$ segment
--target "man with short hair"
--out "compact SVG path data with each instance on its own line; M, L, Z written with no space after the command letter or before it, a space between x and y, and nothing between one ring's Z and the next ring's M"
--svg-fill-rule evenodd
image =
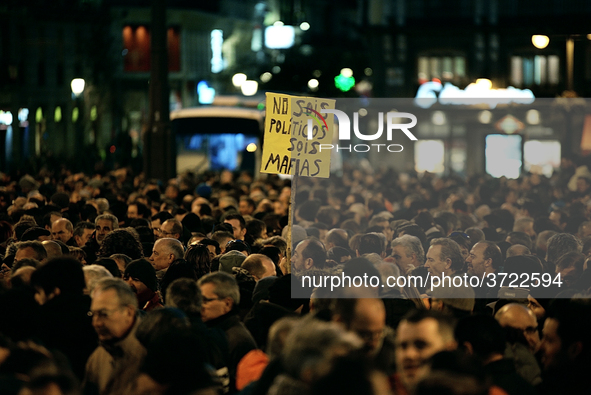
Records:
M244 240L247 232L246 227L246 223L242 215L238 214L231 214L226 216L223 222L232 225L234 239L239 240Z
M591 394L591 380L589 380L589 373L591 369L591 343L589 335L591 331L591 306L583 300L556 299L550 306L543 330L543 338L540 345L541 361L544 373L543 385L539 389L541 394Z
M160 237L165 238L171 238L181 240L183 233L183 226L181 222L176 219L172 218L163 222L161 226Z
M321 242L313 238L309 238L300 242L294 250L291 258L293 267L295 273L302 273L311 269L324 270L326 263L326 252Z
M240 198L238 210L242 216L252 215L255 211L256 207L254 200L248 197L244 196Z
M149 217L149 209L142 203L136 201L136 202L132 203L128 205L127 216L128 219L142 218L146 218Z
M119 223L118 219L114 215L108 214L103 214L96 217L95 222L96 236L96 240L99 245L101 245L106 235L114 230L119 228Z
M221 249L220 254L221 254L225 253L226 247L229 241L233 240L233 235L230 233L225 231L219 230L217 231L216 231L211 235L211 239L217 242Z
M460 248L456 242L447 238L436 238L431 241L431 245L427 253L427 259L425 265L431 276L441 277L444 273L447 276L451 276L460 271L464 265L464 260L461 254Z
M254 278L257 282L263 278L271 276L276 276L276 269L275 265L272 260L268 257L264 255L260 254L251 254L242 262L241 267L249 272Z
M183 247L179 240L171 238L162 238L155 241L152 251L152 255L148 258L155 270L158 278L162 279L166 271L174 261L183 258L184 254Z
M360 298L358 299L337 299L335 307L335 313L333 316L333 321L342 323L346 329L357 334L364 341L364 349L369 357L376 357L381 350L386 332L386 311L382 300L373 298Z
M237 366L239 362L248 352L257 348L253 337L241 321L237 311L237 308L240 302L240 293L238 285L234 277L224 272L214 272L201 277L198 282L203 298L203 303L201 311L202 318L208 327L223 329L227 336L230 356L229 366L231 382L231 388L234 389L235 378Z
M515 303L511 303L504 306L495 314L495 318L501 326L513 328L518 331L522 332L524 337L528 341L530 352L535 352L539 346L540 340L537 328L539 328L535 314L528 307Z
M473 246L467 259L466 258L468 274L480 278L496 272L503 264L502 254L499 247L493 242L487 241L483 241L477 243Z
M391 241L392 255L394 261L399 268L402 275L408 275L414 269L423 265L425 260L425 254L421 242L417 237L410 235L403 235Z
M166 211L161 211L151 217L151 224L155 239L161 238L161 227L164 222L169 219L173 218L172 214Z
M180 309L187 315L192 329L200 339L203 339L207 352L205 353L208 363L215 368L217 376L225 394L229 391L230 379L228 365L229 356L228 353L228 342L226 338L225 332L219 329L211 329L206 327L201 318L201 312L203 301L203 297L200 289L196 281L188 278L179 278L172 282L166 291L166 306Z
M53 240L58 240L62 241L65 245L78 246L73 238L73 225L69 220L65 218L61 218L56 221L52 224L52 229L51 231Z
M560 257L569 252L582 252L582 245L580 241L574 236L570 234L566 233L559 233L554 235L548 239L547 246L547 250L546 261L550 263L555 265Z
M95 230L95 225L91 222L85 221L81 221L83 222L78 222L73 232L73 236L77 247L83 247L89 239L92 234Z
M41 242L37 241L25 241L17 244L17 248L14 260L14 264L15 263L23 259L34 259L42 263L47 260L47 254L46 250Z
M397 372L394 378L395 394L397 386L403 393L412 393L416 385L424 376L427 372L425 368L427 360L438 352L456 349L456 344L454 338L454 327L452 318L433 311L423 310L414 310L407 314L401 321L397 328L395 344L396 350L396 364Z
M492 383L505 391L510 395L534 395L536 392L532 386L517 373L514 360L504 357L505 347L506 349L505 331L493 317L479 314L465 317L458 321L454 333L459 349L472 356L482 363L487 374L491 379Z
M84 382L85 393L130 393L130 387L135 381L146 353L146 351L135 336L135 331L139 322L139 318L136 314L138 303L136 296L130 287L123 280L116 278L105 278L96 283L92 296L91 308L89 312L92 316L92 323L99 337L99 347L91 354L86 365L86 374Z

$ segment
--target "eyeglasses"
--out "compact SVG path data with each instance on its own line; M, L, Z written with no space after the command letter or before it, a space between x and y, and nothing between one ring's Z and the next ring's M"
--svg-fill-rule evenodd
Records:
M87 316L91 317L95 317L98 319L106 319L113 315L116 311L120 310L124 307L122 305L121 307L114 309L110 310L108 309L104 309L96 311L89 311L87 312Z
M449 236L449 237L453 237L458 236L462 237L468 240L470 240L470 236L468 234L461 232L452 232Z
M159 233L162 235L166 236L176 234L172 232L169 232L159 229L158 232Z
M222 300L226 298L215 297L217 298L208 298L203 296L203 302L204 304L207 303L218 300Z
M378 340L384 337L386 331L382 330L378 330L380 331L356 331L357 335L363 340L365 341L369 341Z

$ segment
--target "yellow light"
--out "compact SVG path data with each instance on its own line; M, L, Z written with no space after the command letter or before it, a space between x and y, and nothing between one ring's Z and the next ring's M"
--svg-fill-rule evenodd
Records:
M535 47L539 49L543 49L547 47L549 43L549 37L545 35L533 35L532 38L532 42Z
M588 40L591 40L591 34L587 34L587 36L586 36Z
M55 108L54 116L54 120L56 123L60 122L62 118L62 113L60 105Z
M91 121L95 121L96 120L98 115L97 106L95 105L91 107L90 113L90 117Z
M480 78L476 80L476 84L480 90L481 89L489 90L492 88L492 84L491 80L484 78Z
M252 143L248 144L246 148L247 152L251 152L251 153L256 151L257 149L257 145L255 143Z
M72 111L72 122L75 123L76 123L79 117L79 111L78 107L75 107Z
M35 119L37 123L40 123L43 119L43 113L41 107L39 107L36 111L35 115Z

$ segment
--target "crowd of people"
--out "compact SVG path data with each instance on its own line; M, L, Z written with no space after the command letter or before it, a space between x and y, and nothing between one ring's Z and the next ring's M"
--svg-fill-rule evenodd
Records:
M591 268L591 174L583 159L565 159L552 178L529 173L517 180L408 173L372 168L365 162L345 163L343 172L328 179L267 177L258 181L246 172L187 173L167 181L150 180L125 168L91 176L63 171L0 178L0 393L5 394L397 394L591 394L591 382L586 375L591 366ZM433 277L487 279L476 283L433 284ZM366 275L377 280L363 286L342 282L334 287L331 279L360 278Z

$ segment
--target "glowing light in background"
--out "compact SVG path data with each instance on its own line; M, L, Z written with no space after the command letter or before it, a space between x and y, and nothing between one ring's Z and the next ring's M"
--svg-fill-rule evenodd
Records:
M255 152L257 149L257 145L255 143L251 143L247 145L246 150L248 152Z
M302 31L306 31L310 29L310 24L307 22L303 22L300 24L300 28Z
M549 37L545 35L533 35L531 39L534 46L539 49L543 49L547 47L549 43Z
M241 73L236 73L232 78L232 82L234 86L238 88L239 87L247 80L247 76L245 74Z
M526 116L526 120L528 124L534 125L538 125L540 122L540 115L539 111L534 109L531 109L527 111Z
M432 115L432 124L440 126L446 124L447 121L445 113L441 111L434 111Z
M241 90L243 95L248 96L252 96L256 94L258 90L258 82L251 80L246 80L241 86Z
M484 124L488 124L491 122L492 118L492 112L487 110L484 110L479 113L478 118L479 122L483 123Z

